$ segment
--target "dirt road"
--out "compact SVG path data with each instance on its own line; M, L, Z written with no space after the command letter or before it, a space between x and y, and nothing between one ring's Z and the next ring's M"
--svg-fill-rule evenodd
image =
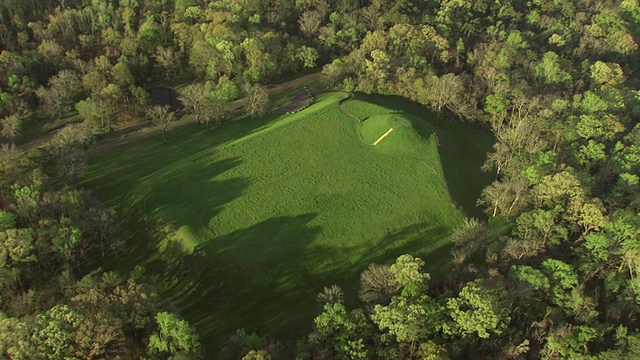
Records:
M149 124L138 125L119 130L94 144L90 151L100 151L145 139L156 135L161 134L161 128ZM288 91L292 92L293 98L292 102L279 108L270 111L282 113L292 111L304 105L307 100L306 95L299 90L299 88L318 79L320 75L320 71L299 77L290 81L275 85L268 88L269 95L284 91ZM194 120L194 115L186 115L174 122L170 126L170 130L192 123ZM244 99L235 100L233 107L241 110L244 104Z

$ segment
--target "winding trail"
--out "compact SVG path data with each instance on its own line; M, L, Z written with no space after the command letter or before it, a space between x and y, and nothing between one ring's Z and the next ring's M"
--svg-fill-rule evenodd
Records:
M348 97L343 99L339 100L338 105L339 103L339 109L346 115L351 118L355 120L356 124L355 125L355 130L358 137L361 142L366 145L370 146L374 146L374 144L370 144L366 142L362 136L359 125L362 121L352 113L348 111L343 108L343 104L347 101L352 99L356 96L353 93L345 90L329 90L329 92L339 92L343 93L348 94Z

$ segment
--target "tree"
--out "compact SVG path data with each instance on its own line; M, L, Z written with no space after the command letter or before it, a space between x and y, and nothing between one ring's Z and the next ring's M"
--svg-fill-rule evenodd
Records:
M147 118L160 127L162 131L163 135L163 141L166 142L167 138L167 134L169 130L170 125L175 119L175 113L172 111L170 106L166 105L162 106L156 105L148 108L146 114Z
M373 307L373 305L378 304L387 305L393 296L398 293L402 287L399 283L395 281L395 276L391 271L389 265L370 264L368 268L360 274L360 285L359 296L362 301L369 306Z
M22 130L22 121L21 117L15 114L2 118L0 121L0 125L1 129L0 134L7 139L13 143L20 137Z
M318 52L314 47L301 46L296 52L296 58L302 62L304 68L313 68L316 66L316 62L319 56Z
M554 52L549 51L544 54L540 63L533 68L534 74L536 77L542 80L544 84L560 84L570 82L572 78L570 74L564 70L562 68L560 57Z
M322 23L322 14L317 11L306 11L302 13L298 22L299 26L302 33L305 37L312 37L316 35Z
M195 84L190 84L181 89L179 99L186 109L195 116L196 123L200 123L201 119L205 112L207 105L207 91L205 85L197 83Z
M338 303L344 303L344 294L342 290L339 286L335 284L329 287L324 287L323 291L318 294L316 298L317 302L323 304L330 304L332 305Z
M464 86L461 78L457 75L451 73L440 76L442 77L433 76L429 78L427 91L424 98L419 98L421 102L428 104L440 113L445 107L451 109L460 103L461 95L464 90Z
M150 336L148 348L150 354L187 355L197 356L200 349L200 340L198 335L194 328L186 321L169 312L158 312L155 317L158 327L158 331Z
M84 319L84 317L66 305L57 305L44 313L37 316L31 340L40 354L51 360L72 357L76 348L75 339L78 328Z
M61 70L60 72L49 80L48 87L40 87L36 92L36 93L42 102L44 107L47 112L54 116L59 116L69 110L74 101L75 97L79 94L82 89L82 84L79 77L74 71L68 70Z
M208 131L211 123L219 124L230 116L231 114L228 103L225 100L218 98L218 95L214 93L206 98L205 101L203 120L205 124Z
M339 303L333 304L325 304L323 312L314 319L313 329L308 338L316 357L359 359L367 359L367 350L363 348L362 339L358 337L358 330L356 324L346 310L343 304Z
M502 281L481 279L466 284L460 292L458 297L448 299L447 304L448 314L453 321L443 324L443 329L446 334L463 336L474 334L483 339L489 338L493 334L501 334L503 330L507 327L511 319L510 315L511 311L509 304L509 295Z
M79 114L84 120L88 128L96 130L110 130L112 117L115 115L111 106L105 101L99 98L90 97L77 103L75 107Z
M442 322L443 308L432 298L422 295L418 299L413 300L403 296L397 296L393 298L390 304L386 306L380 305L376 305L373 313L371 316L372 321L382 330L386 330L400 342L409 343L414 346L421 340L433 335L440 331Z
M164 76L164 80L168 81L172 80L179 61L178 56L171 47L157 47L154 57L156 61L158 66L163 70Z
M242 87L246 95L246 113L253 118L263 115L266 112L268 103L268 93L265 87L258 84L251 84L247 83Z

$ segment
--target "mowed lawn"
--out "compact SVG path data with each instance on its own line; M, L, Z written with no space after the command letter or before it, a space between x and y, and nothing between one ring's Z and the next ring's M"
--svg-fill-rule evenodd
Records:
M338 101L348 96L342 93L324 93L311 107L295 115L269 115L259 119L240 118L208 131L191 124L170 133L166 143L158 136L91 155L85 187L90 188L105 205L115 209L127 242L126 251L100 261L103 268L135 273L157 286L161 292L173 300L179 312L198 328L208 351L213 355L239 327L284 339L296 338L308 331L319 308L315 298L325 285L337 284L344 288L348 306L356 306L358 276L371 262L390 262L405 252L423 257L432 275L445 274L451 261L447 238L466 215L479 215L474 205L480 191L492 178L479 170L492 141L490 134L446 120L438 120L423 108L392 97L358 96L340 106ZM367 146L390 127L395 130L376 146ZM439 132L443 146L438 147L431 128ZM358 124L346 111L365 121Z

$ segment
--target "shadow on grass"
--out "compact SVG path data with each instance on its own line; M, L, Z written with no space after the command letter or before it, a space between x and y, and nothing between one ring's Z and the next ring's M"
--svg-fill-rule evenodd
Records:
M495 141L494 137L489 131L470 126L456 119L444 118L438 118L436 113L432 113L422 105L398 96L386 96L357 94L356 99L370 102L398 112L405 112L414 116L408 117L413 121L415 130L426 139L432 136L432 130L438 131L442 141L439 152L445 179L451 199L465 211L466 215L485 219L487 215L475 204L483 189L493 181L495 177L491 174L483 172L481 168Z
M187 226L195 230L207 225L210 219L219 213L225 204L243 195L251 183L248 177L236 177L217 181L216 177L240 165L242 161L238 156L210 163L202 162L202 167L194 166L189 159L186 164L170 167L168 171L160 171L152 174L145 179L122 200L123 209L145 208L147 214L161 218L166 224L170 224L177 228L183 226Z
M181 252L191 252L194 244L189 244L189 240L179 239L175 233L186 226L187 232L205 226L211 217L219 213L226 204L241 196L250 184L249 179L239 177L217 181L217 177L241 164L241 160L237 157L218 161L196 169L188 167L178 167L166 172L150 174L124 195L117 199L118 218L120 221L119 228L130 231L122 234L122 238L129 239L126 245L126 252L118 252L104 259L95 256L87 263L97 262L105 268L128 272L140 264L153 271L157 270L164 274L166 269L162 266L158 267L154 266L159 258L161 261L163 256L168 259L181 248ZM138 175L134 172L113 180L124 183L137 183L129 178L136 179ZM186 259L178 257L170 262L179 263ZM182 274L182 272L169 267L174 270L174 274ZM161 288L167 284L153 283Z
M310 284L315 280L307 265L311 258L335 255L326 252L306 251L322 229L310 223L317 217L314 213L302 215L274 217L247 228L204 241L194 253L205 254L206 262L194 266L199 270L190 274L184 273L176 277L182 281L182 286L196 287L188 291L176 288L166 294L176 300L186 318L195 324L204 339L213 339L212 343L206 344L210 353L218 351L237 328L255 328L265 333L284 328L297 330L307 322L306 314L296 313L296 306L303 299L308 298L309 290L303 284ZM183 260L193 260L187 257Z
M170 256L158 261L154 269L164 269L165 279L173 284L164 294L175 300L183 315L197 327L203 339L210 340L205 345L210 356L215 355L239 327L283 340L298 338L310 330L313 318L320 312L315 298L325 285L338 284L345 290L349 307L360 305L357 294L359 274L371 263L389 263L401 254L410 253L426 258L428 271L437 273L449 260L447 250L439 245L448 234L444 227L421 223L396 231L373 241L370 247L344 248L337 246L319 246L313 243L322 230L320 226L312 224L317 214L306 214L295 216L282 216L269 219L244 229L204 241L192 254L182 253L179 246L174 246Z

